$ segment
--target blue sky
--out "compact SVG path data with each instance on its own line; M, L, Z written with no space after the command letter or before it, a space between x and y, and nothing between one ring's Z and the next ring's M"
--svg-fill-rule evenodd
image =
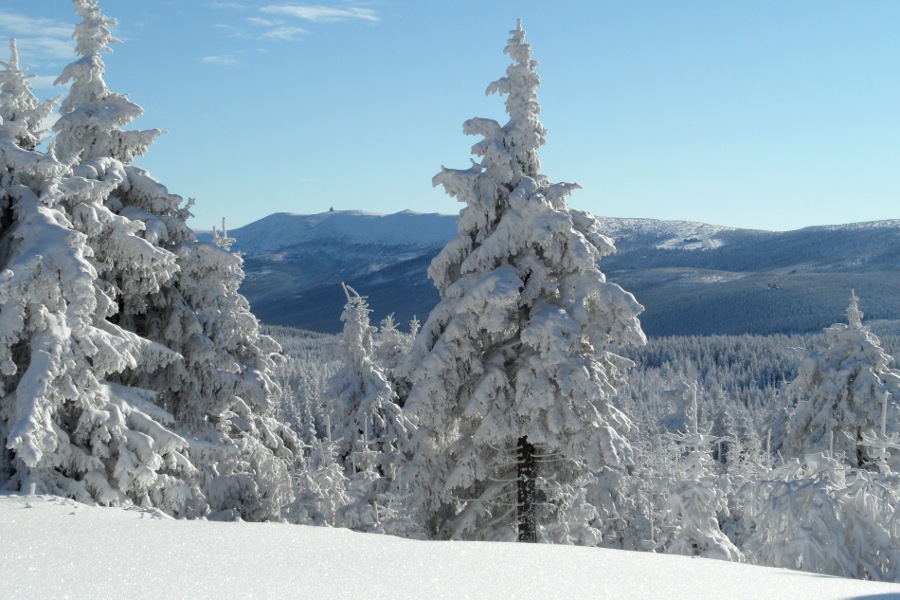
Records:
M194 227L211 228L224 215L233 228L281 211L309 214L335 209L456 213L462 206L430 185L440 166L467 168L473 139L461 134L463 120L476 116L506 121L501 98L483 95L488 84L503 75L509 59L501 52L517 17L521 17L540 67L542 118L550 133L541 154L544 172L552 181L575 181L582 185L569 204L602 216L678 219L772 230L900 217L900 2L768 1L570 1L494 0L329 2L161 0L100 0L103 11L120 22L114 33L122 40L107 57L107 85L145 107L145 114L134 126L168 131L139 162L177 194L196 197ZM4 0L0 8L0 36L18 38L20 61L35 76L35 92L42 98L64 93L50 84L74 55L70 34L77 19L68 0Z

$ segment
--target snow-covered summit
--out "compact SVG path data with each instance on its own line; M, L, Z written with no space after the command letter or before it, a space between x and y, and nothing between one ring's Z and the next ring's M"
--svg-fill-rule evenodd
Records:
M236 249L248 255L268 254L303 243L322 241L369 245L431 247L444 245L456 232L457 215L423 213L407 210L388 215L358 210L344 210L308 215L282 212L273 214L230 232L237 240ZM722 233L736 231L736 228L688 221L670 221L653 219L598 217L604 234L614 239L654 237L659 249L688 250L717 248L723 244Z
M428 247L441 245L456 232L456 216L433 213L428 214L405 211L387 215L355 210L333 211L311 215L304 215L288 213L276 213L229 233L238 240L234 248L250 255L268 254L295 245L323 240L361 245L374 244L390 246L405 246Z
M614 239L652 236L657 238L654 245L657 249L668 250L708 250L721 247L724 242L722 238L723 233L735 231L735 228L690 221L625 218L599 217L604 233Z

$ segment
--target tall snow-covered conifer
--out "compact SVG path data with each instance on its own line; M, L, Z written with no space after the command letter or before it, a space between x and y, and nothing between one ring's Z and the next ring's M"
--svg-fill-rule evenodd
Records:
M898 433L898 400L900 396L900 371L891 368L892 357L885 353L877 336L862 324L862 316L855 293L851 293L847 324L837 323L825 329L829 347L821 353L809 352L801 365L797 377L791 382L788 393L799 400L787 424L783 450L791 456L801 457L805 454L819 452L844 456L845 466L878 470L871 446L863 443L865 435ZM887 407L885 427L882 432L882 417Z
M93 261L106 291L115 301L117 308L106 316L118 324L131 305L143 308L146 296L158 293L173 277L178 268L175 255L166 249L157 247L145 233L145 224L119 214L122 208L120 191L131 186L125 166L134 156L142 154L160 132L156 130L123 132L119 128L142 114L142 109L122 95L110 93L103 79L105 71L102 54L114 40L109 29L115 22L102 14L95 0L73 0L74 9L83 20L76 27L74 34L78 59L66 67L56 84L71 83L71 87L60 108L60 117L53 127L55 135L50 145L51 154L72 168L75 175L106 189L106 194L98 198L71 197L66 200L74 228L85 235L93 252Z
M162 133L159 129L123 131L119 127L129 124L142 114L143 110L124 95L110 92L104 81L105 66L101 54L110 51L109 44L120 41L113 37L110 28L117 22L102 14L96 0L73 0L75 11L83 20L77 25L73 36L76 42L76 53L80 58L66 67L56 84L71 84L70 90L60 107L60 117L53 127L56 134L51 146L57 158L66 163L83 162L96 158L113 158L127 163L145 152L148 146Z
M505 94L509 120L504 126L491 119L475 118L464 123L464 133L483 137L471 150L481 159L467 170L442 169L433 181L466 205L460 215L457 234L431 263L429 274L442 298L419 333L403 372L412 386L405 403L422 427L414 438L417 497L434 536L450 538L510 539L518 523L518 539L533 542L541 535L535 481L562 482L590 470L626 465L630 461L629 420L610 400L630 362L611 352L616 345L645 342L637 316L642 309L633 296L606 279L596 262L616 249L610 239L602 235L593 215L567 208L565 198L577 185L551 182L541 173L537 150L546 140L536 93L539 81L520 20L505 50L512 60L506 76L488 86L487 93Z
M278 389L271 377L279 348L273 340L259 333L258 323L238 289L243 276L241 258L213 244L199 243L185 221L190 217L189 206L144 170L129 163L143 153L159 134L158 130L122 131L144 111L125 96L110 92L105 85L102 55L115 40L109 29L115 22L102 14L96 0L72 0L76 11L82 18L74 34L78 59L67 67L58 81L72 86L62 105L50 150L85 180L105 185L109 192L101 203L71 200L74 227L87 236L101 285L116 302L106 315L113 324L168 349L176 358L165 363L153 362L150 356L117 376L122 384L154 390L159 406L174 414L176 426L191 438L190 456L199 469L198 482L213 513L249 519L277 518L292 498L288 466L300 459L299 442L291 430L268 415L269 399Z
M0 453L0 488L53 494L109 504L129 501L162 507L172 514L189 515L194 492L186 480L196 472L183 453L188 443L170 429L172 416L154 404L152 391L116 385L115 375L143 364L165 364L176 355L105 320L115 312L115 302L101 282L85 235L73 230L68 209L77 204L99 205L110 191L109 185L75 176L67 166L32 149L40 139L39 123L46 115L46 105L37 102L19 68L14 43L11 59L0 74L0 190L3 229L0 233L0 406L0 435L5 449Z

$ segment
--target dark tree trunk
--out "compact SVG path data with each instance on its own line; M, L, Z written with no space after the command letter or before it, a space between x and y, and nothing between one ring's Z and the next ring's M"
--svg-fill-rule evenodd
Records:
M536 476L535 447L527 440L527 436L521 436L518 441L517 471L518 499L518 541L523 542L537 543L537 534L535 512L535 490Z

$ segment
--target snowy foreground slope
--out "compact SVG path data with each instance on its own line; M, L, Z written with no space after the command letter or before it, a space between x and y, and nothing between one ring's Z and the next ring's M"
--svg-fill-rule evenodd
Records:
M867 582L686 557L560 546L459 542L420 542L333 529L281 524L222 523L172 520L155 511L91 507L55 497L0 495L0 564L4 565L0 593L3 598L251 598L604 598L667 599L688 598L759 599L900 598L900 585Z

